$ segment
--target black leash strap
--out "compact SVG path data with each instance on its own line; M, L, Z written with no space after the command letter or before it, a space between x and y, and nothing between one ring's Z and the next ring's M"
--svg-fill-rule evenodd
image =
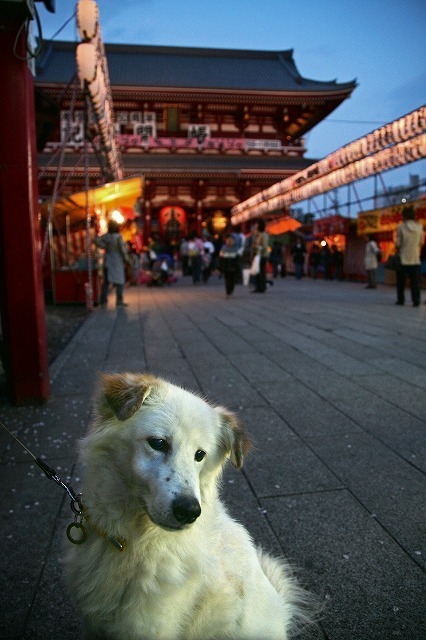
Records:
M66 490L72 501L79 504L79 495L73 490L71 486L63 482L61 478L57 475L56 471L41 459L33 454L11 431L0 421L0 424L13 439L29 454L50 480L51 479L54 481Z
M114 547L120 551L124 551L126 547L125 541L106 534L101 531L91 522L87 512L85 512L81 498L82 494L77 494L71 486L67 484L57 475L56 471L41 459L36 456L0 421L0 426L4 428L7 433L28 453L49 479L51 479L63 488L67 493L71 499L71 509L74 515L74 521L67 526L66 534L70 542L74 544L83 544L87 538L87 530L83 523L84 519L88 521L94 531L108 540Z

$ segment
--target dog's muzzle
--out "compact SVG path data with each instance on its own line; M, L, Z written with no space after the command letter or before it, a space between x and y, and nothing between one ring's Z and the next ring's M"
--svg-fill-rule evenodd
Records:
M179 523L184 525L193 523L201 514L201 508L197 499L192 497L183 496L175 499L172 504L172 511L175 518Z

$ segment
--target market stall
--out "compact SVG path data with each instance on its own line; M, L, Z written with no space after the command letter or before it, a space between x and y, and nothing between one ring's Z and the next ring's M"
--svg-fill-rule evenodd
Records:
M381 252L382 258L383 280L385 284L395 284L396 278L395 271L385 268L386 262L390 255L394 252L395 244L396 228L403 220L402 211L408 203L401 203L401 204L360 213L358 214L357 225L357 235L362 239L365 245L365 239L368 235L373 234ZM426 230L426 198L421 198L409 204L415 211L415 218Z
M101 273L99 257L93 248L93 241L96 235L106 231L108 221L113 212L119 212L124 220L134 217L134 206L142 194L143 181L140 177L110 183L85 191L62 197L54 203L47 201L40 206L42 228L47 235L46 250L44 254L43 271L45 289L52 292L52 300L56 303L87 303L88 290L92 291L94 302L97 302L101 286Z
M314 220L312 230L312 234L314 238L320 245L320 260L318 270L318 275L327 279L333 278L337 273L335 262L338 253L341 258L339 264L339 279L344 278L353 279L352 267L350 257L350 247L348 247L348 236L350 229L350 219L337 214Z

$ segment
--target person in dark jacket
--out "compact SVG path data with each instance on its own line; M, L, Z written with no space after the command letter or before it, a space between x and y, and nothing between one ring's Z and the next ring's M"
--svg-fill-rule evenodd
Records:
M325 239L321 244L322 247L320 255L320 264L323 270L325 280L329 280L331 277L330 273L331 261L331 252Z
M235 243L235 239L232 234L228 234L225 239L225 243L220 250L220 270L224 277L227 298L233 293L238 276L239 258L238 248Z
M304 274L304 264L305 260L306 248L302 240L301 239L297 239L296 243L292 250L293 261L294 263L294 268L296 279L301 279Z
M283 258L283 247L282 243L277 240L275 240L272 245L271 251L269 259L272 266L273 274L273 278L276 279L279 274L280 266L282 266Z
M344 257L343 251L336 245L332 245L332 259L334 270L334 280L342 280L343 271Z
M318 273L318 267L320 263L320 246L315 242L312 246L309 258L310 274L313 280L317 279Z

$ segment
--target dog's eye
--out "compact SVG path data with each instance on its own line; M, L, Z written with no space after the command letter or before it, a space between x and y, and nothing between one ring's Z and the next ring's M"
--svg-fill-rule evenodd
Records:
M202 450L197 450L195 454L195 460L198 462L202 461L206 454L206 452Z
M169 446L166 440L160 438L153 437L149 438L148 438L147 442L151 448L157 451L163 452L167 452L169 448Z

